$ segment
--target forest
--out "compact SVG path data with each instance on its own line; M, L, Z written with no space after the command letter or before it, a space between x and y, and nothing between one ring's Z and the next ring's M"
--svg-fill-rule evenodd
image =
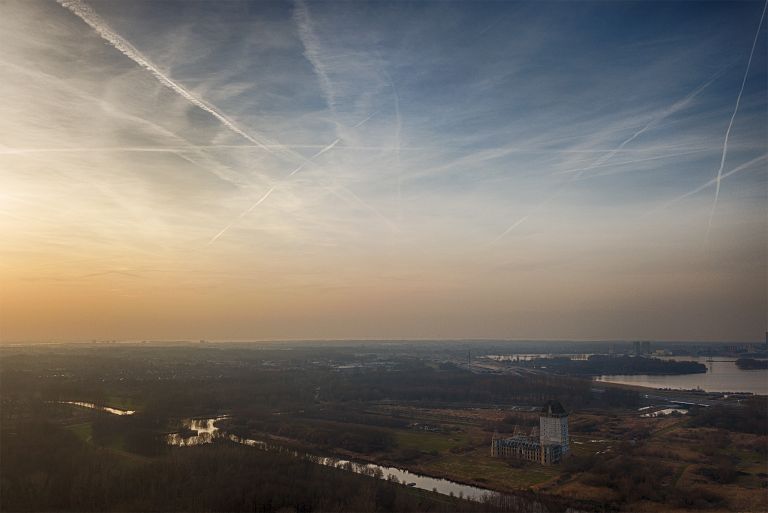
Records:
M736 360L736 365L739 369L744 370L753 370L768 369L768 360L763 359L759 360L754 358L740 358Z

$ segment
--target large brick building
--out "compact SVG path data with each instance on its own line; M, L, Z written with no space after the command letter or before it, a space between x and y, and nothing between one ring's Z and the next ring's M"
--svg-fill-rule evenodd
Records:
M547 464L555 464L560 462L570 453L568 425L568 415L560 403L556 401L548 401L542 409L539 420L538 438L534 436L515 435L507 438L500 438L494 435L491 446L491 456L496 457L510 457Z

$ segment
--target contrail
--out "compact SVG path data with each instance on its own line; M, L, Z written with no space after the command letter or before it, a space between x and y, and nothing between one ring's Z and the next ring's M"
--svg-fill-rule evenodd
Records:
M231 228L236 222L244 217L252 211L272 194L277 187L278 186L273 186L253 204L208 241L207 245L209 246L215 242ZM332 149L340 142L339 137L332 142L313 155L303 163L297 167L286 176L285 181L300 171L315 158Z
M300 171L315 158L319 156L333 148L339 143L341 139L337 138L332 142L324 147L319 151L313 155L309 158L303 163L290 172L286 177L286 179L291 177Z
M576 171L570 178L562 184L548 197L540 203L528 214L514 223L492 241L489 245L494 245L502 239L515 228L527 220L532 213L541 208L558 196L564 187L579 179L585 172L602 166L609 160L624 149L624 147L659 122L669 116L686 107L690 102L716 79L721 72L717 72L713 77L690 93L684 98L676 102L652 119L622 142L615 148L604 154L593 163L588 166L571 171Z
M239 182L239 176L232 177L227 166L223 166L212 160L201 150L202 146L196 146L182 136L146 118L129 113L101 97L91 95L76 87L64 82L60 78L41 71L35 70L6 61L0 61L0 65L10 67L19 72L39 80L47 82L44 87L53 87L65 91L74 97L96 104L109 115L134 123L140 124L175 140L183 142L185 146L165 146L169 151L203 169L220 179L231 183L237 186ZM138 147L134 148L121 149L117 147L84 148L76 150L69 148L0 148L0 155L11 154L42 153L59 151L64 152L80 151L87 152L110 151L158 151L156 146L142 148ZM202 163L181 154L181 149L185 152L192 150Z
M717 177L711 179L705 183L671 200L662 206L652 210L648 214L668 208L673 204L697 193L709 187L718 183L722 180L747 169L760 162L768 160L768 152L747 162Z
M68 9L74 14L80 18L116 49L132 60L137 64L150 72L160 83L181 96L194 105L210 114L230 130L247 140L272 153L273 152L274 143L262 137L252 136L240 128L214 106L204 101L193 94L159 70L155 65L128 41L112 30L110 26L89 6L80 0L56 0L60 5ZM284 151L278 151L281 155L296 159L297 155L292 152Z
M701 149L672 153L637 159L621 161L621 162L610 164L605 163L599 166L591 166L584 168L576 168L562 171L558 171L551 173L554 175L574 173L588 169L593 170L599 168L607 168L612 167L625 166L644 162L660 160L710 151L706 148L701 148ZM595 174L581 178L582 180L597 177L609 176L617 173L604 173L602 174ZM618 173L626 173L630 171L621 171Z
M396 121L395 138L395 147L396 163L398 170L398 218L401 223L402 221L402 178L401 155L401 141L402 119L400 109L400 102L399 95L390 74L384 69L382 71L388 81L393 94Z
M206 245L210 245L220 238L226 232L239 220L252 211L260 204L269 197L269 196L278 186L272 186L263 196L215 235ZM304 159L304 162L298 166L287 175L284 180L286 180L302 170L306 165L311 164L314 159L334 148L341 140L341 138L337 138L329 144L323 147L317 152L308 158ZM375 112L362 121L354 126L359 127L372 118L377 113ZM354 198L361 203L365 204L361 199L356 196ZM374 209L371 206L366 204L367 208ZM353 196L355 195L349 191Z
M260 204L268 198L274 191L276 187L272 186L263 196L247 209L240 214L237 218L232 221L213 237L209 241L206 245L211 245L223 235L235 224L237 220L241 219L253 210Z
M327 67L320 56L320 42L314 30L311 15L308 7L304 1L300 0L295 2L294 16L294 20L297 26L300 39L304 48L304 55L311 65L320 82L320 86L329 108L336 118L336 96L333 85L328 75Z
M648 122L642 127L625 140L617 147L602 156L591 165L579 170L575 178L579 178L584 172L600 166L612 158L624 148L628 144L658 123L671 115L684 108L719 76L723 72L719 71L706 82L690 93L684 98L676 102Z
M531 214L527 214L519 219L511 225L491 242L490 245L494 245L502 239L509 233L518 226L527 220Z
M729 136L732 128L735 117L738 111L740 102L745 86L757 42L759 38L761 28L768 4L768 0L766 0L753 42L739 92L737 96L736 103L725 134L720 165L718 169L716 181L715 196L709 218L706 234L706 240L709 241L710 233L715 212L719 196L721 178L727 154Z
M353 128L357 128L361 126L371 119L372 118L378 113L378 111L374 111L374 112L361 121L351 127Z
M336 139L316 153L311 157L310 156L310 161L315 158L321 155L335 147L340 141L341 140L340 138L336 138Z
M246 149L262 148L262 145L252 145L248 144L240 145L213 144L203 145L188 144L183 146L169 146L143 147L139 146L133 147L127 146L62 147L56 148L34 147L17 148L9 147L0 147L0 155L22 155L40 153L101 153L106 152L145 153L167 153L192 152L200 150L233 149ZM350 150L374 150L378 151L391 149L391 146L345 145L341 149ZM274 145L275 148L289 147L307 149L322 149L328 146L319 144L306 144L302 145ZM409 147L415 151L424 150L424 147ZM358 122L353 128L361 126ZM339 137L338 142L342 141Z

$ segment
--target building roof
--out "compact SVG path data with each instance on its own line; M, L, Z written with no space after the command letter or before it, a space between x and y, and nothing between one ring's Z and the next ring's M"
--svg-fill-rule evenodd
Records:
M542 413L548 415L566 415L567 413L559 401L554 400L550 400L545 403L542 409Z

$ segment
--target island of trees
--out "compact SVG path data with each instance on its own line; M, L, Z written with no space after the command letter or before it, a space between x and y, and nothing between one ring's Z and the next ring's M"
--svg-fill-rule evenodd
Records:
M586 360L573 360L567 357L551 358L538 358L520 363L526 366L544 369L557 374L580 375L638 375L642 374L659 375L674 375L702 373L706 373L706 365L697 362L687 361L664 360L656 358L623 356L616 357L603 355L592 355Z
M739 358L736 362L737 367L742 370L751 370L768 369L768 360L759 360L752 358Z

